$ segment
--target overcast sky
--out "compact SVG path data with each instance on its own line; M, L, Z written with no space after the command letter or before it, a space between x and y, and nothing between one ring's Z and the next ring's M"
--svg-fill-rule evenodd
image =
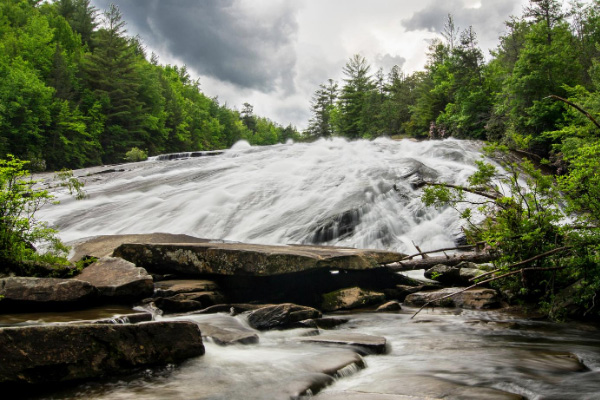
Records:
M488 49L496 47L498 36L504 32L504 23L510 15L520 15L527 0L368 0L92 0L98 9L105 10L111 2L118 5L126 21L129 35L140 35L149 52L157 53L161 64L185 64L193 78L200 78L202 91L210 97L218 96L219 101L239 110L245 102L252 104L256 115L265 116L283 125L290 123L304 129L310 116L310 98L319 85L329 79L342 80L342 67L352 55L359 53L369 61L373 72L382 66L386 74L395 63L408 73L424 68L427 40L439 35L449 12L454 16L456 26L462 30L472 25L478 36L481 48L488 54Z

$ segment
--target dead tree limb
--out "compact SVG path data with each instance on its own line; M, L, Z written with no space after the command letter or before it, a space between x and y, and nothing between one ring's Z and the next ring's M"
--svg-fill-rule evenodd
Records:
M424 185L430 186L434 186L445 187L464 191L470 193L474 194L496 201L500 198L499 196L481 191L476 189L472 189L467 187L454 185L446 183L439 183L427 181L423 181Z
M523 273L526 271L546 271L557 270L566 268L566 266L560 266L558 267L536 268L535 267L525 268L509 272L505 274L482 281L474 284L459 291L431 300L427 302L418 309L411 317L412 319L425 308L431 304L460 294L466 291L485 284L494 281L510 276Z
M449 266L453 266L465 261L477 263L483 263L491 261L499 257L488 252L470 252L468 253L457 254L446 256L435 256L423 259L400 261L392 264L387 264L386 267L397 271L405 271L430 268L438 264L444 264Z
M549 256L557 253L573 248L570 246L563 246L565 247L556 248L546 252L542 253L530 258L511 265L505 268L511 269L525 265L529 263ZM483 278L483 277L491 275L500 271L500 269L495 269L497 270L490 271L473 278L470 278L470 281L474 281L474 280Z
M595 125L600 129L600 125L594 118L591 114L579 106L572 102L568 100L558 96L554 95L550 95L545 98L550 98L558 100L563 102L571 106L583 114Z
M476 244L470 245L463 245L454 247L432 250L424 252L421 252L414 254L406 256L399 261L408 260L409 260L415 257L424 255L429 254L448 251L457 250L465 250L474 248L478 249L483 247L484 246L486 242L477 242Z

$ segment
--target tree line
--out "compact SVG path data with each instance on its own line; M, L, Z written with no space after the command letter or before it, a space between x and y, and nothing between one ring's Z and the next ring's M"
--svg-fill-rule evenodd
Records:
M0 5L0 129L0 159L6 159L8 154L30 161L30 169L48 169L75 168L123 161L125 154L133 148L138 148L151 155L169 152L207 150L228 148L238 140L244 139L255 145L273 144L300 136L293 126L283 127L266 118L254 115L252 106L246 103L241 111L233 110L202 93L199 81L192 78L186 66L160 65L156 54L148 54L140 38L127 36L126 25L118 8L114 4L102 13L90 4L90 0L59 0L43 3L38 0L1 0Z

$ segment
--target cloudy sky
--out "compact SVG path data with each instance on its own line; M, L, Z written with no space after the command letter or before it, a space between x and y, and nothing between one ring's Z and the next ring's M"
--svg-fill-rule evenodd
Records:
M342 80L342 67L353 54L361 54L371 63L373 73L380 67L387 73L394 64L399 65L406 73L423 69L428 39L434 38L441 30L449 12L454 16L456 26L462 30L472 25L486 54L487 50L496 46L498 36L505 31L503 22L511 15L520 15L527 0L312 0L91 0L98 9L105 10L111 2L118 5L126 21L129 35L140 35L149 52L157 53L162 64L186 64L193 78L199 78L204 93L240 110L245 102L252 104L257 115L265 116L283 125L290 123L304 129L310 116L310 98L319 85L329 79Z

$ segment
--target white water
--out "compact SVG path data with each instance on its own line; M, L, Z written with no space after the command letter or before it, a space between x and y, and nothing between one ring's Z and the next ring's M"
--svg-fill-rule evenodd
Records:
M204 238L268 244L297 244L314 242L362 248L374 248L414 252L413 241L424 250L451 246L460 234L460 223L454 210L448 209L441 211L424 207L420 200L421 191L411 189L410 180L418 176L454 183L463 183L474 170L474 161L480 158L479 146L476 142L452 140L419 142L383 140L348 142L340 138L308 144L290 144L262 147L252 147L242 141L220 155L168 161L153 160L115 167L126 171L89 175L99 169L80 170L75 173L85 181L88 198L82 201L75 201L65 193L57 193L61 204L43 209L39 216L58 228L63 239L67 241L103 234L165 232L187 234ZM339 220L350 223L350 229L339 233Z

